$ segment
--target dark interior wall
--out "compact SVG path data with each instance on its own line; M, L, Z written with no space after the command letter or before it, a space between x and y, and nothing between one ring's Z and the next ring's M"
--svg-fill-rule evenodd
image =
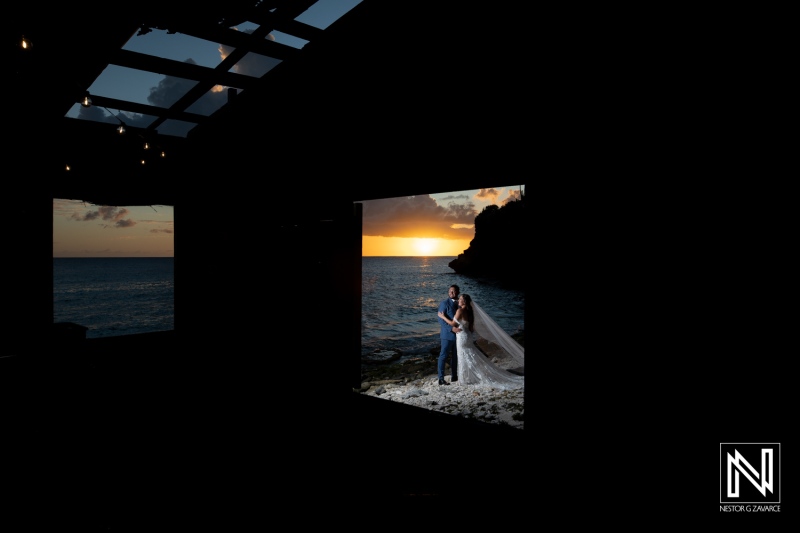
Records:
M357 266L349 263L354 230L353 202L357 200L505 185L525 180L519 172L528 166L528 137L514 123L525 120L533 96L526 91L528 72L513 35L495 39L482 28L497 26L504 17L426 6L423 17L395 2L364 2L326 31L327 38L308 45L301 60L278 67L257 91L242 93L207 127L190 136L193 153L184 172L197 186L186 186L176 210L176 272L192 269L180 279L177 328L229 343L231 318L238 322L237 335L262 334L265 324L280 321L282 330L308 336L308 316L334 305L358 306L360 286L350 293ZM349 330L349 322L334 322L359 311L353 306L344 313L331 314L333 336ZM316 298L288 308L309 292ZM180 317L180 308L192 312L192 322ZM225 328L207 328L224 316Z
M414 409L406 409L352 393L358 369L347 356L359 354L360 288L360 218L354 200L468 189L519 182L527 164L528 139L508 122L524 121L531 99L523 79L525 72L512 43L480 34L494 23L483 14L460 14L433 6L421 18L397 2L364 1L343 38L314 50L262 91L243 97L191 143L180 169L182 184L175 206L176 328L172 337L143 337L133 342L93 343L89 352L47 342L52 324L52 210L47 188L25 175L9 190L24 201L16 214L28 223L9 235L9 242L24 260L9 257L7 352L51 356L40 365L19 365L5 376L37 401L19 410L8 426L22 436L11 453L28 460L49 457L35 469L45 477L56 471L64 481L53 489L67 494L70 477L81 475L95 483L90 492L110 515L136 510L141 485L156 497L152 511L167 507L174 490L182 492L181 501L211 502L215 497L247 503L250 474L315 498L330 497L365 471L381 470L387 448L417 449L424 440L432 464L405 481L366 486L349 493L358 498L419 492L448 497L459 493L453 465L466 459L467 450L452 449L449 463L436 466L437 446L446 441L498 449L524 446L523 435ZM36 176L47 156L34 146L20 145L19 155ZM101 368L85 366L85 355L113 354L114 363ZM275 459L303 467L288 476L278 473ZM53 442L60 443L60 453L52 454ZM123 500L102 488L114 487ZM39 135L33 124L25 136Z

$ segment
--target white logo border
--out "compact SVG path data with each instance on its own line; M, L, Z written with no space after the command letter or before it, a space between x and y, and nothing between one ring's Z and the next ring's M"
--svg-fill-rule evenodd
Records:
M778 502L733 502L720 500L720 505L743 504L756 504L777 505L781 504L782 467L781 452L781 442L763 443L757 443L727 442L725 443L720 443L720 495L723 495L723 484L722 445L765 445L772 446L777 445L778 457L778 467L779 481L777 489Z

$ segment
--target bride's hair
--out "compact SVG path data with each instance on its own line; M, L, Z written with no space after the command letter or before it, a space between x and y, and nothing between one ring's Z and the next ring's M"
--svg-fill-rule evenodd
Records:
M474 332L474 316L471 297L467 294L463 293L459 295L465 300L465 306L463 310L463 314L465 318L469 323L469 330Z

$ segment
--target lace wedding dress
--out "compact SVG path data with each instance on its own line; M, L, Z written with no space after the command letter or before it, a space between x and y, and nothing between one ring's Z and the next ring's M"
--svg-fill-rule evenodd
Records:
M491 388L503 390L524 388L524 377L508 371L492 363L474 344L476 337L483 338L500 346L519 365L524 366L524 349L506 333L484 312L473 301L472 305L475 318L474 332L469 332L469 322L464 319L457 320L462 330L456 336L458 363L458 384L474 386L481 388Z

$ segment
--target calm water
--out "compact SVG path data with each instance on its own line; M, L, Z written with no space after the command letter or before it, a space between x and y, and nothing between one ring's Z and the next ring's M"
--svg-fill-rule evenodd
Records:
M524 292L501 288L495 283L457 275L447 265L453 257L363 257L362 265L362 355L377 349L398 348L408 355L424 354L439 346L439 329L436 313L439 302L446 297L449 284L457 283L462 292L470 294L510 335L524 330ZM72 322L88 327L86 338L93 338L170 330L174 329L174 258L53 258L54 322Z
M54 322L71 322L87 327L86 338L94 338L170 330L174 330L174 258L53 258Z
M500 288L498 284L458 275L447 265L454 257L362 257L362 356L378 349L397 348L407 355L426 354L433 348L439 348L439 326L437 318L438 303L447 296L448 287L454 283L459 285L462 293L468 293L509 335L524 330L524 292Z

